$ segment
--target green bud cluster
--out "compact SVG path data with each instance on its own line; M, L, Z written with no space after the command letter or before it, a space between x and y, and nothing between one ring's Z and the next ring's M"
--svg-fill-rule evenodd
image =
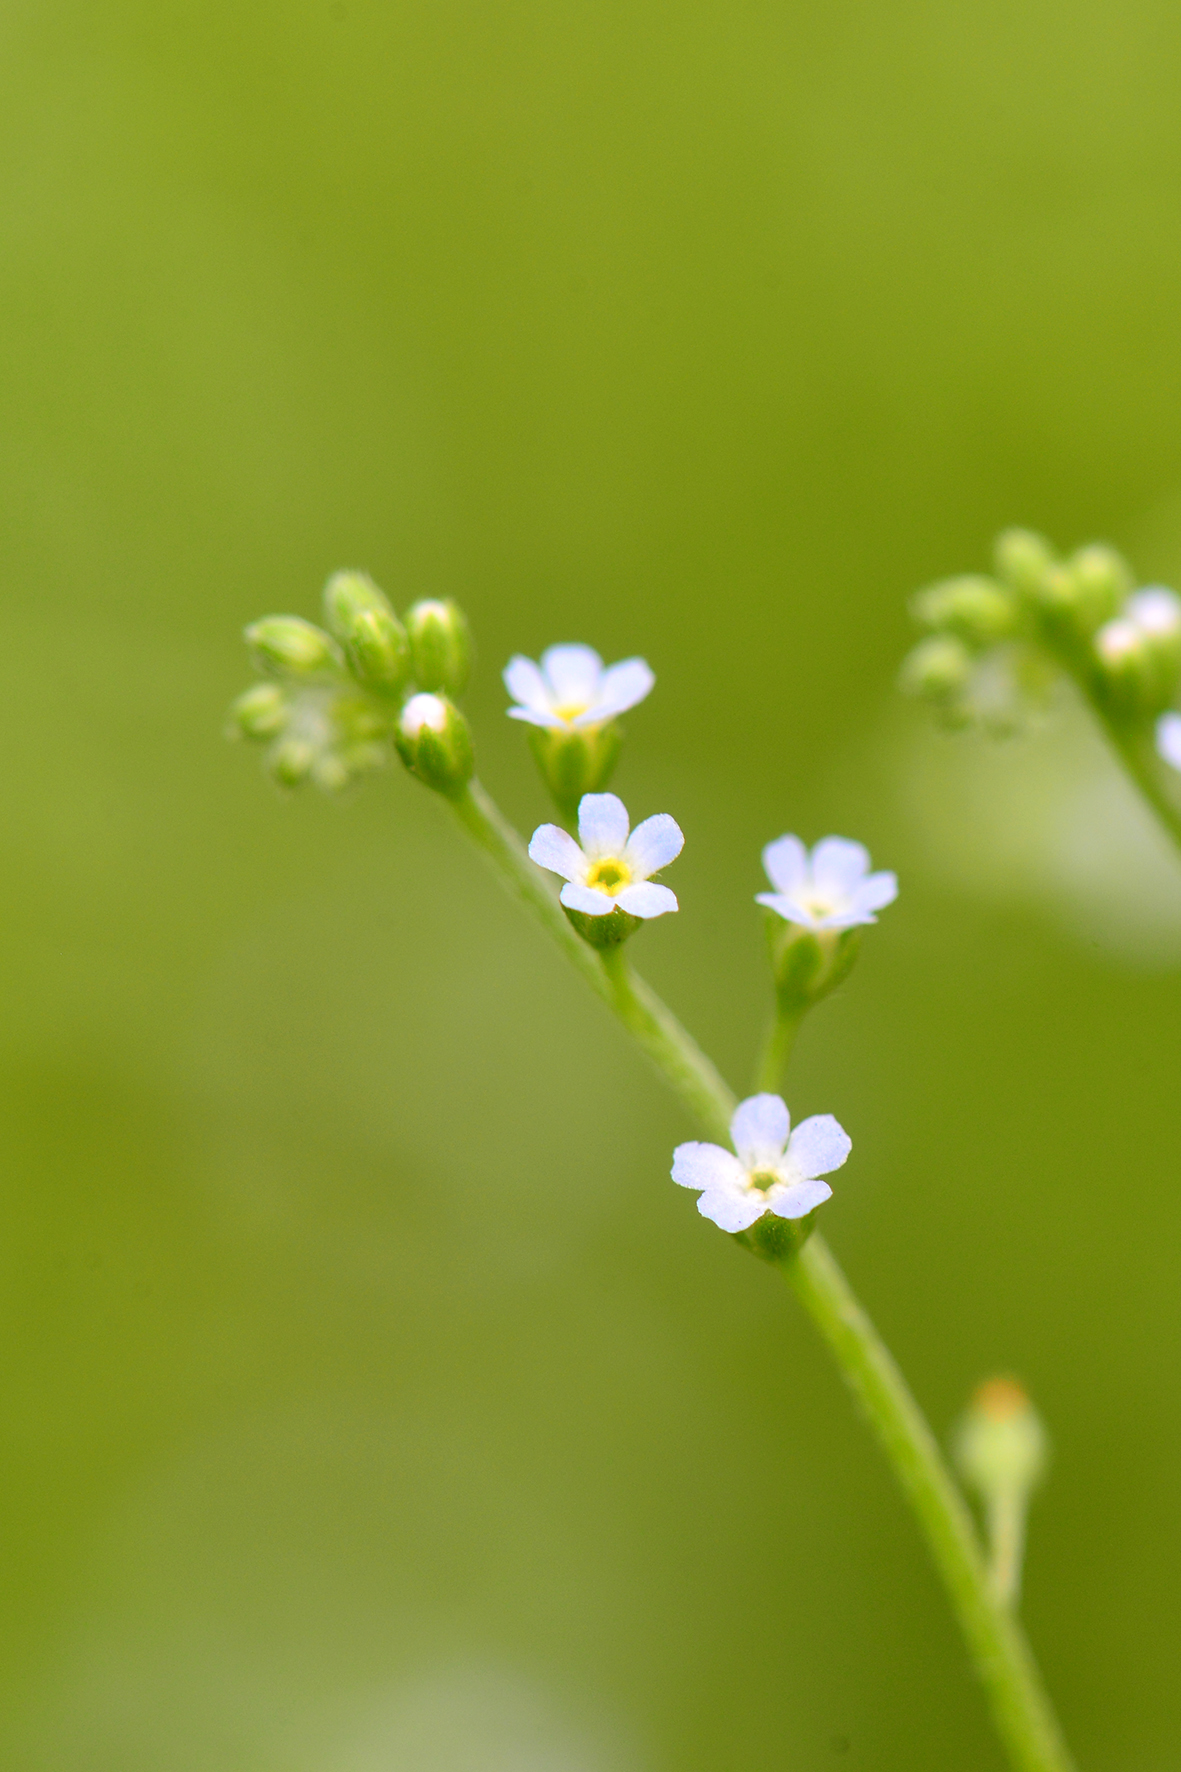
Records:
M466 721L449 697L461 692L470 676L472 645L466 618L451 600L419 600L400 621L387 597L365 573L344 570L331 576L323 592L324 628L295 615L268 616L247 626L245 636L254 666L266 680L241 695L230 710L228 734L263 745L264 766L278 784L290 789L309 781L332 793L388 761L393 748L422 781L442 792L455 793L472 775L471 737ZM406 711L426 699L425 691L445 708L406 718Z
M1114 548L1095 542L1061 559L1044 538L1029 530L1011 529L999 535L994 552L995 576L968 576L942 581L915 596L911 613L927 634L905 659L900 681L904 690L928 702L947 727L979 726L998 735L1019 730L1049 700L1055 677L1065 671L1115 725L1146 724L1171 703L1181 682L1181 602L1164 590L1136 591L1130 566Z

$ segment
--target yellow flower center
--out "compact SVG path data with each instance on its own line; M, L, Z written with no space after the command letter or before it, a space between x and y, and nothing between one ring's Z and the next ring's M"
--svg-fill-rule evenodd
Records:
M573 721L576 717L585 712L589 706L589 701L580 703L573 703L556 706L552 710L555 717L567 722Z
M780 1177L773 1172L755 1172L750 1175L747 1189L765 1194L780 1181Z
M632 877L631 870L621 858L606 857L601 858L592 865L587 876L587 885L613 896L631 882Z

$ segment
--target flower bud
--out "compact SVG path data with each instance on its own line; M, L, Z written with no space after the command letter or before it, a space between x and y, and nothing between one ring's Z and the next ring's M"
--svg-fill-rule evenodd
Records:
M298 787L310 777L317 758L316 746L309 740L293 733L280 738L267 755L265 760L267 769L277 783L286 788Z
M1116 613L1131 589L1133 581L1131 570L1115 549L1102 544L1093 544L1076 551L1066 565L1074 582L1074 603L1077 626L1086 633L1093 633Z
M961 640L951 636L936 635L924 640L909 653L902 666L901 685L906 692L931 702L944 703L952 700L967 688L974 664L971 655Z
M1027 1495L1044 1475L1048 1457L1048 1444L1043 1424L1022 1386L1009 1377L996 1377L985 1382L977 1390L961 1422L956 1439L957 1462L966 1480L987 1502L1000 1491Z
M419 689L456 695L462 692L470 676L472 649L470 631L464 614L452 600L421 600L408 609L405 620L412 658L414 679Z
M912 613L921 625L936 632L956 636L971 647L985 647L1011 636L1019 626L1020 612L1012 592L984 576L964 576L939 582L920 593L912 602Z
M1098 690L1113 712L1127 719L1140 719L1160 712L1171 700L1178 673L1174 648L1168 640L1163 642L1125 614L1103 625L1095 637L1094 650L1098 668Z
M305 681L339 679L343 669L343 659L331 637L315 625L296 616L269 616L250 624L243 632L256 666L262 674L275 678Z
M1013 527L1001 533L997 539L994 552L996 569L1001 579L1024 597L1036 600L1044 576L1055 563L1055 555L1049 543L1036 532Z
M568 823L576 823L579 802L584 794L601 792L607 787L615 766L622 741L622 729L616 721L610 721L603 726L584 729L556 729L534 726L528 728L529 743L542 776L557 806Z
M1163 587L1153 586L1139 590L1128 598L1123 612L1139 629L1146 639L1157 669L1165 701L1171 700L1181 668L1181 599L1172 591Z
M399 754L408 768L430 787L450 796L458 794L470 779L475 769L470 731L464 717L448 698L431 693L418 693L410 699L400 713L394 735Z
M276 737L283 729L289 719L289 701L284 689L275 682L258 683L237 698L231 707L227 724L227 735L255 741L265 741Z
M324 589L324 606L330 628L344 647L349 668L358 681L382 693L396 695L408 682L412 671L409 640L384 593L365 574L350 571L335 574Z

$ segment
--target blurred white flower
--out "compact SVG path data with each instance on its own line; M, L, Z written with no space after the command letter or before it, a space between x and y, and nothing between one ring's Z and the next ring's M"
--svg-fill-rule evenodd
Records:
M1156 725L1156 745L1159 755L1175 769L1181 770L1181 714L1169 712L1161 716Z
M1158 586L1150 586L1135 592L1126 601L1122 614L1145 634L1152 636L1171 637L1181 633L1181 600L1173 590Z
M564 906L591 916L604 916L619 908L636 918L650 919L678 909L677 897L667 888L653 883L649 877L677 857L683 846L683 833L669 814L649 816L629 836L629 816L623 803L613 794L584 794L579 807L579 843L557 825L544 824L535 831L528 849L534 862L566 879L560 895Z
M878 921L874 913L892 902L898 894L897 880L894 872L869 873L870 856L860 843L829 836L817 844L810 854L798 836L786 835L767 845L761 858L775 892L757 894L755 899L788 921L814 931L839 930Z
M818 1177L842 1166L851 1150L851 1141L832 1115L811 1116L792 1131L788 1109L780 1096L764 1093L746 1099L736 1110L729 1128L737 1156L713 1143L691 1142L676 1147L671 1175L679 1185L699 1190L698 1211L731 1234L746 1229L767 1212L786 1219L800 1219L832 1195L830 1186Z
M655 676L645 661L637 657L606 667L598 653L588 646L574 644L549 647L538 663L516 654L503 671L503 679L516 704L507 710L510 717L543 727L559 730L582 730L602 725L643 700L654 686Z

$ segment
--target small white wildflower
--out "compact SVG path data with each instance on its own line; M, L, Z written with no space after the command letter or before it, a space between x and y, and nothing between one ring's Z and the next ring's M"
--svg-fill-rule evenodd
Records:
M1156 730L1156 748L1163 760L1175 769L1181 770L1181 715L1176 712L1167 712L1158 719Z
M591 916L604 916L619 908L636 918L649 919L678 909L677 897L666 887L653 883L649 877L677 857L683 846L683 834L671 816L662 813L648 818L629 834L629 816L622 802L614 794L587 794L579 804L579 843L557 825L544 824L533 833L528 854L537 864L567 880L559 896L564 906Z
M798 836L786 835L767 845L761 858L775 892L757 894L755 898L789 922L817 932L839 930L878 921L874 913L892 902L898 894L897 878L893 872L869 873L870 858L866 849L857 842L831 836L818 843L810 854Z
M747 1099L736 1109L729 1128L737 1156L713 1143L691 1142L676 1147L671 1174L677 1184L701 1191L697 1209L726 1232L744 1231L767 1212L786 1219L802 1218L831 1196L831 1188L819 1177L842 1166L851 1150L851 1141L831 1114L809 1117L792 1131L788 1109L781 1097L766 1092Z
M1143 653L1147 636L1146 631L1141 625L1126 616L1119 616L1106 623L1095 636L1095 646L1100 659L1107 665L1116 666Z
M600 726L642 701L654 686L655 676L643 658L631 658L606 668L597 652L587 646L574 644L549 647L538 663L516 654L503 671L503 679L516 704L507 710L510 717L538 726L565 731L584 730Z

